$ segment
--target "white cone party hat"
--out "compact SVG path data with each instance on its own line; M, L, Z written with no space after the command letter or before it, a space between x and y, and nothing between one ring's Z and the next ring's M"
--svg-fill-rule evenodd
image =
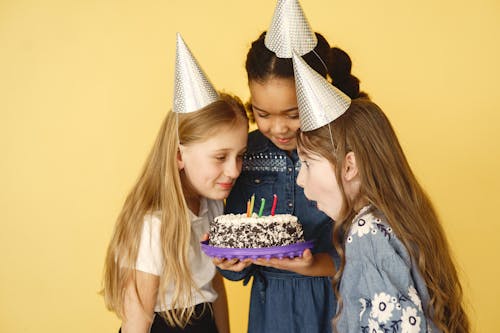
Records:
M299 111L300 127L302 131L311 131L330 123L344 113L349 107L351 102L350 98L320 75L314 70L298 55L294 53L293 58L293 63L297 98Z
M298 0L278 0L274 13L271 24L265 36L265 44L268 49L275 53L278 58L292 58L293 51L297 52L300 56L306 54L313 50L317 44L317 39L309 24L299 3Z
M175 75L173 103L173 111L179 113L188 113L197 111L206 106L219 99L219 96L187 46L179 33L177 33L176 50Z

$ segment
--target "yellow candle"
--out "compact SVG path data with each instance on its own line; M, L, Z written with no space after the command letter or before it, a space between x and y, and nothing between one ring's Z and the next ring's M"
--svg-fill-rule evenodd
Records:
M251 216L253 212L255 199L255 195L254 193L251 197L250 202L250 212L249 216Z

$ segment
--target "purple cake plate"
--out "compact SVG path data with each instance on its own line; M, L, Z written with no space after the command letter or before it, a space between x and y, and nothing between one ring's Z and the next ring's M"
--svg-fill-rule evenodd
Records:
M314 243L313 241L302 242L284 246L261 248L224 248L208 245L208 241L203 241L201 244L201 248L207 256L212 257L231 259L236 258L241 260L248 258L252 259L263 258L268 259L273 258L288 258L301 257L304 250L312 248Z

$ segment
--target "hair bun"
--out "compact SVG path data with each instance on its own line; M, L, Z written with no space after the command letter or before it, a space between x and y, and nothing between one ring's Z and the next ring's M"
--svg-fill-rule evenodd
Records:
M351 74L352 62L350 56L346 52L341 49L337 47L332 47L330 51L329 74L332 80L332 84L353 99L355 98L368 96L364 93L360 93L360 82L358 78Z
M352 62L349 56L346 52L339 48L333 47L330 51L331 56L330 65L329 71L330 75L334 81L340 82L344 81L348 79L350 75L352 66Z

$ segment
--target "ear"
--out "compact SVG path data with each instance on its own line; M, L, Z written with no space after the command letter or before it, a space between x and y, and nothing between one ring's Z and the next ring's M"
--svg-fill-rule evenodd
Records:
M349 182L355 179L358 174L358 169L354 152L350 152L346 154L344 161L343 169L343 173L342 175L345 181Z
M176 158L179 171L183 169L184 167L184 162L182 156L182 151L183 147L181 146L179 146L177 150Z

